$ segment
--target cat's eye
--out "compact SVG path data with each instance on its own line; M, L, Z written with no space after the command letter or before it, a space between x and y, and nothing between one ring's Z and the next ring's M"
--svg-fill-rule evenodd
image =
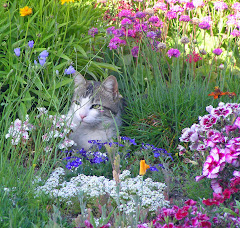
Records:
M79 106L80 106L80 102L76 100L75 99L74 103Z
M93 107L93 109L97 109L101 107L101 105L97 104L95 104L91 106L91 110Z

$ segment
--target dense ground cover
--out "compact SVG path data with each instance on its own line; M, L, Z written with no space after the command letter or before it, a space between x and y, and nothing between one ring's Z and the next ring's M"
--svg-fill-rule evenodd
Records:
M240 227L239 214L240 165L239 154L240 106L239 101L240 74L239 49L240 3L232 1L171 0L165 1L154 1L56 0L24 1L11 0L3 2L0 8L0 89L0 115L1 147L0 162L0 227ZM69 108L73 91L73 75L76 70L88 79L101 80L110 75L116 76L119 82L120 92L126 100L126 107L123 116L124 123L120 131L120 135L114 143L92 142L92 149L90 153L83 149L75 153L71 149L73 142L67 138L72 126L66 125L65 116Z

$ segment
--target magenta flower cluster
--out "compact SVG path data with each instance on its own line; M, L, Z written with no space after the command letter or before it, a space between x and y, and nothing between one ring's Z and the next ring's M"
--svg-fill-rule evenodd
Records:
M194 124L189 128L183 129L181 137L179 138L181 142L190 143L189 148L191 152L196 152L204 157L207 156L203 166L202 176L196 176L196 181L199 181L204 178L208 178L212 179L211 186L215 193L222 193L224 183L229 182L229 180L240 167L240 104L234 103L226 103L220 102L218 107L214 108L210 105L205 108L210 113L199 118L199 124ZM187 149L179 145L180 155L184 155L187 153Z
M170 48L172 49L168 50L168 52L167 53L169 58L174 57L178 58L181 54L179 50L177 49Z

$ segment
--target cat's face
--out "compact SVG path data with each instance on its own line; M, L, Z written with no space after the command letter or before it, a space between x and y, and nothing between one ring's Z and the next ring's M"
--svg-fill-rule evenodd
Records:
M72 103L71 108L71 112L73 116L75 123L91 125L93 126L98 124L109 119L118 114L120 108L119 99L118 87L116 79L114 76L110 76L102 83L94 81L88 81L83 78L80 74L75 76L75 89Z

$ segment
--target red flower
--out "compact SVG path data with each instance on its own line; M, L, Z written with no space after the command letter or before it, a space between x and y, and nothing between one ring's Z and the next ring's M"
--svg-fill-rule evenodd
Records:
M188 200L183 204L185 204L191 206L195 206L197 202L191 199L190 199Z
M207 200L204 200L201 202L207 206L218 205L219 205L220 202L219 202L214 199L205 199Z
M200 221L200 226L198 227L207 228L211 228L212 227L210 222L208 221L202 221L201 223Z
M175 217L177 220L181 220L182 219L188 215L188 211L187 211L183 209L179 209L175 215Z
M231 191L229 189L225 189L223 192L224 199L229 199L231 195Z
M199 60L203 60L202 59L199 54L194 51L193 52L192 54L188 54L187 57L189 58L185 60L190 63L195 62L195 63L199 61Z

